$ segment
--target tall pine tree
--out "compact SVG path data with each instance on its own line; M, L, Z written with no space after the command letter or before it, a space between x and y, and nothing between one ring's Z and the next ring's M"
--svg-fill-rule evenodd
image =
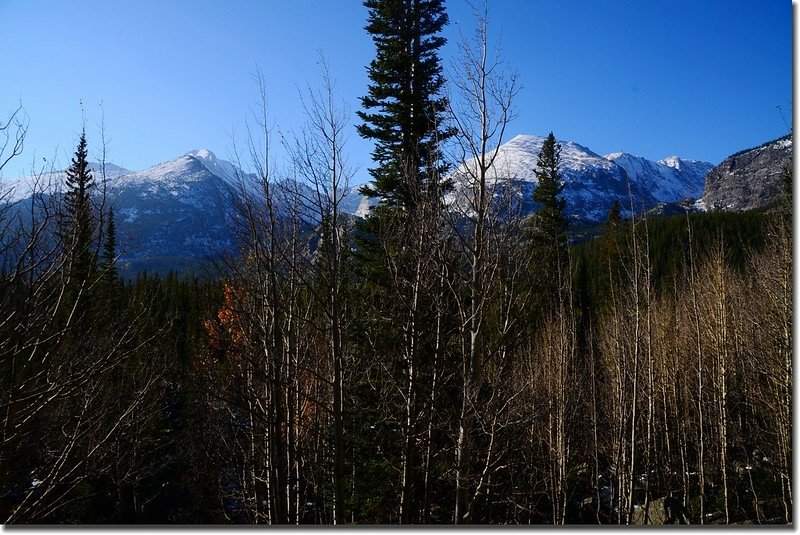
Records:
M104 240L99 262L99 272L100 286L104 303L110 308L109 312L116 312L121 304L123 286L119 276L116 263L117 259L117 251L116 228L114 211L112 206L108 213Z
M94 271L94 253L92 248L95 226L92 200L91 196L95 183L88 164L88 152L85 131L83 131L70 167L66 171L66 189L61 222L60 237L66 258L71 292L74 296L78 295L81 288L87 288Z
M564 213L566 201L560 195L564 186L559 168L561 148L552 131L545 140L539 155L535 172L538 184L532 195L532 200L539 205L531 220L530 230L533 254L537 261L537 279L540 285L539 289L548 299L557 296L561 285L568 275L568 222Z
M403 222L423 199L423 195L437 203L446 185L440 179L443 173L439 148L441 142L452 135L452 131L443 128L447 99L441 94L444 84L438 51L447 40L439 34L449 20L442 0L365 0L364 5L369 9L366 29L371 35L376 48L376 56L368 67L369 82L367 96L361 97L363 109L356 113L363 122L357 128L360 135L375 142L372 158L375 166L368 171L374 180L361 188L360 193L380 201L366 219L358 225L356 237L358 269L365 278L380 286L387 279L385 249L400 231L392 223Z
M451 134L442 128L442 117L448 102L441 94L444 83L438 52L447 40L439 34L448 21L442 0L367 0L363 3L369 10L368 23L365 28L371 34L376 47L376 58L371 61L368 71L371 82L368 87L368 94L361 99L364 110L357 112L363 123L357 127L360 136L376 141L372 157L377 166L369 170L374 183L361 188L364 195L379 198L382 205L412 209L419 201L419 194L439 191L440 160L439 143Z
M446 42L439 34L448 21L443 0L365 0L369 13L366 29L372 36L377 55L368 68L370 83L358 117L364 122L358 128L360 136L374 141L372 180L361 192L380 201L359 228L356 237L355 269L358 277L352 298L364 312L354 323L356 350L365 363L354 366L365 370L354 386L348 438L354 446L355 518L397 518L401 523L418 522L427 517L431 497L430 483L438 478L429 477L432 463L425 461L428 451L436 452L436 446L421 447L432 411L424 409L433 395L437 347L436 310L430 293L423 290L435 286L436 275L430 259L439 235L443 169L439 146L451 133L442 127L448 100L442 95L444 81L437 50ZM383 459L378 463L366 452L374 448L375 436L386 437ZM375 418L374 406L390 406L391 418ZM375 511L373 495L391 496Z

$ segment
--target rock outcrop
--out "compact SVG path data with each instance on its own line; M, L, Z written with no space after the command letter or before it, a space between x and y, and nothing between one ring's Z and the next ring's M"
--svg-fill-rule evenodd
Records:
M703 202L707 210L717 210L740 211L766 207L778 201L782 193L785 170L792 168L792 136L788 135L755 148L741 151L729 157L709 172L705 180Z

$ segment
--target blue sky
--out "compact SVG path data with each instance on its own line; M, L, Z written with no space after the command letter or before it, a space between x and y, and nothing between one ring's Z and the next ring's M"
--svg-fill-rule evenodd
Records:
M232 132L243 135L245 120L259 98L252 75L259 66L266 78L272 118L278 131L289 132L302 124L297 87L319 84L318 50L324 51L337 84L337 92L354 113L367 86L366 66L375 54L371 40L363 30L367 12L358 0L167 1L53 0L0 0L0 115L4 117L21 101L31 119L25 154L2 171L6 178L28 173L32 162L56 157L63 167L74 149L82 124L81 100L84 104L90 148L98 149L99 102L103 101L110 162L138 170L204 146L223 158L230 152ZM673 154L718 163L729 154L788 133L777 107L792 124L792 6L787 0L671 1L494 0L490 2L490 32L501 37L506 61L518 71L523 88L516 102L519 115L509 129L508 138L520 133L545 135L551 130L560 138L576 141L601 154L622 150L656 160ZM475 23L464 0L447 0L451 22L445 34L449 41L441 53L447 69L460 32L470 33ZM366 180L371 144L359 138L353 127L348 147L351 162L360 168L356 182Z

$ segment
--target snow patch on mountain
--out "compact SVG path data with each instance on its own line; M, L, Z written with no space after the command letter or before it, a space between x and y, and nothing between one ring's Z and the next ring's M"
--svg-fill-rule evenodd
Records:
M658 163L662 164L668 167L680 170L682 161L679 157L673 155L659 161Z
M656 162L622 152L601 156L584 146L570 140L557 140L561 147L560 169L564 183L563 195L567 202L567 213L574 219L599 221L605 218L614 200L619 200L628 216L632 205L635 212L646 210L661 202L675 202L686 198L697 199L702 195L704 177L713 166L708 163L671 156ZM509 187L516 189L513 197L520 199L523 213L536 209L530 198L538 182L534 173L545 138L534 135L518 135L499 147L487 177L489 193L494 199L503 196L503 191ZM477 163L473 158L457 166L451 175L454 187L445 200L448 205L468 215L473 212ZM495 151L490 151L486 156L493 157Z

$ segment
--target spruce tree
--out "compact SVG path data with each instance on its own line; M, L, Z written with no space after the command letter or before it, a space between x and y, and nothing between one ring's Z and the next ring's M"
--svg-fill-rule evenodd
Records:
M365 0L369 12L366 29L372 36L377 55L368 68L370 82L362 103L358 133L364 138L374 141L372 182L360 191L380 202L357 228L355 239L354 270L357 277L351 298L363 312L353 323L355 350L364 360L363 374L353 381L348 438L355 452L353 462L358 466L354 518L382 518L397 512L401 523L421 521L431 495L419 437L423 434L424 405L429 401L434 367L436 311L429 294L419 288L431 288L430 256L438 233L436 215L440 211L444 169L439 146L452 133L442 127L448 100L442 95L444 82L438 51L446 40L439 34L448 21L443 0ZM362 454L372 449L376 434L385 440L383 459L378 461ZM390 495L393 488L399 494L381 501L380 511L372 510L372 495ZM391 407L391 418L377 416L374 406ZM399 507L392 512L383 509L391 504ZM380 361L380 367L365 363Z
M96 270L96 251L93 247L95 232L94 207L92 200L94 181L88 163L88 153L85 131L83 131L70 166L66 171L65 190L62 207L59 217L58 237L60 241L64 257L64 285L65 295L62 321L71 325L67 331L65 347L79 355L88 353L87 344L95 343L88 334L91 330L94 304L91 294Z
M109 312L117 312L121 305L123 288L122 282L119 277L116 263L117 257L117 248L115 216L113 208L110 208L108 213L105 236L102 249L100 256L99 270L100 286L104 303L109 307Z
M93 266L94 260L91 248L94 234L94 223L93 208L91 196L94 186L94 180L88 165L88 154L85 130L81 135L78 146L70 166L66 172L66 186L60 236L65 253L67 257L70 280L72 285L80 286L89 280L94 270Z
M113 206L109 211L108 216L108 221L106 227L106 233L101 256L101 264L102 276L107 282L111 283L117 280L118 276L116 265L116 229Z
M369 65L368 72L371 82L368 87L368 94L361 99L364 110L357 112L363 123L357 127L360 136L376 141L372 156L376 166L369 170L374 183L361 188L364 195L379 198L382 205L411 209L417 204L419 194L438 191L441 186L439 182L440 166L439 143L452 133L441 128L447 101L441 94L444 83L438 52L447 40L439 34L448 21L442 0L367 0L363 3L369 10L368 23L365 28L371 34L376 47L376 57Z
M538 184L531 198L539 206L531 219L530 229L533 255L536 260L537 278L540 284L540 291L552 297L559 289L560 283L566 279L568 266L568 222L564 213L566 201L560 195L564 186L559 168L561 148L554 135L551 131L544 142L538 158L535 174Z
M596 242L598 247L592 274L592 298L595 312L605 313L614 305L611 301L612 285L620 285L623 249L625 243L622 225L621 210L621 203L615 199L608 213L605 232Z
M413 211L426 194L436 202L446 185L439 179L444 170L440 163L439 144L453 133L441 128L448 100L441 94L444 84L438 50L447 40L439 34L449 20L442 0L365 0L364 4L369 10L366 30L371 34L377 52L368 69L370 82L366 96L362 97L363 110L356 113L363 122L357 128L360 135L375 142L372 158L375 166L369 170L373 181L360 189L360 193L380 201L366 219L358 224L355 238L357 249L354 259L362 276L372 284L382 285L388 277L386 270L385 245L391 245L399 230L389 222L402 222L409 211Z

